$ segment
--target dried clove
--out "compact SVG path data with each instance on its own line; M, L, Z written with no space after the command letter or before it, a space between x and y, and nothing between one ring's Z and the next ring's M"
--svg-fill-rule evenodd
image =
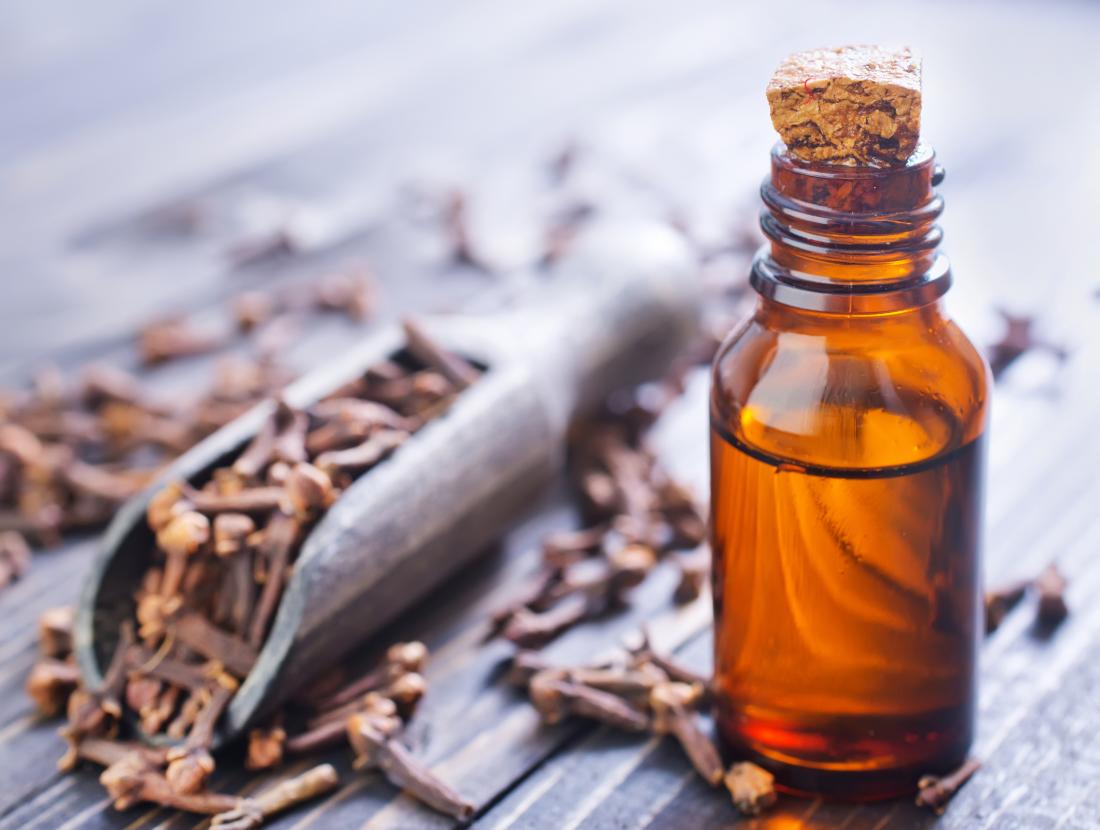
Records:
M347 719L353 715L362 715L393 722L399 715L396 704L391 700L375 693L369 693L356 705L342 710L342 716L327 717L322 712L317 723L308 727L305 731L289 737L285 745L285 753L290 754L297 754L314 751L331 746L347 736Z
M283 414L283 410L280 406L267 420L257 434L242 453L231 465L231 469L243 479L247 481L254 480L271 461L275 451L275 443L279 428L279 421Z
M316 466L330 475L337 472L347 473L368 468L377 464L408 439L409 434L403 431L385 429L373 433L370 438L361 444L344 450L337 450L321 453L315 460Z
M0 587L3 587L22 577L30 566L31 554L30 548L22 534L15 531L0 532Z
M297 776L279 782L255 796L243 799L231 810L217 814L212 818L211 826L223 830L249 830L260 826L265 819L334 790L339 784L339 775L331 764L321 764Z
M130 648L129 664L136 667L130 671L131 682L142 679L165 682L185 690L194 692L204 687L208 681L207 675L197 666L183 661L168 654L154 654L140 644Z
M247 642L255 649L259 649L265 639L268 627L273 617L283 590L289 571L291 555L303 528L303 523L297 518L277 511L266 526L259 546L260 554L267 563L268 569L263 587L248 629Z
M210 522L204 514L189 510L173 517L156 534L157 545L166 553L166 564L158 592L162 598L174 597L179 591L189 559L197 554L206 544L210 536Z
M76 754L80 760L90 761L104 767L108 767L117 762L133 756L133 764L141 763L148 769L158 769L163 766L166 760L167 749L148 746L140 743L97 737L84 737L76 747Z
M303 522L307 522L326 510L333 504L338 494L329 475L317 467L305 462L299 462L292 467L286 478L284 486L284 497L281 503L283 511L293 515Z
M215 517L213 524L214 553L220 557L231 557L241 552L247 546L249 537L255 532L255 523L251 517L242 513L226 512Z
M180 643L188 647L223 666L239 679L248 675L258 656L255 647L244 640L218 628L205 617L195 612L186 612L171 623L170 631Z
M649 703L654 714L653 727L658 734L673 734L682 746L697 772L712 786L717 786L722 780L724 769L716 748L711 740L703 733L690 708L699 702L702 688L675 681L655 685L650 695Z
M80 681L80 672L74 663L47 657L36 662L27 678L25 688L27 694L34 702L39 712L46 717L53 717L64 711L70 696L76 689Z
M566 254L585 225L596 212L592 204L581 202L569 206L552 217L545 230L543 248L537 264L541 268L550 268L559 262Z
M370 272L362 267L352 270L328 275L318 280L314 289L314 303L317 309L324 311L337 311L345 314L354 321L363 321L373 313L377 302L377 284Z
M521 648L541 648L577 623L589 617L591 610L590 602L581 594L573 594L549 610L538 612L523 608L514 611L501 631L503 637Z
M284 756L287 736L285 729L280 725L264 728L252 729L249 734L245 768L249 770L260 770L272 768L279 765L282 761Z
M544 610L549 601L554 590L561 580L562 569L554 567L542 568L510 601L491 614L489 627L485 639L490 639L502 633L514 617L535 610Z
M1047 351L1060 361L1068 359L1068 352L1064 347L1036 336L1034 330L1035 319L1030 316L1013 314L1003 309L999 311L1005 325L1003 336L988 348L987 354L994 379L999 378L1022 355L1033 350Z
M756 764L749 762L741 762L733 765L725 775L723 781L732 798L734 804L743 815L756 816L776 802L776 792L774 788L774 776Z
M710 572L710 562L709 549L700 549L688 555L681 554L677 556L675 560L679 573L679 580L674 593L674 598L677 603L684 604L694 601L701 596Z
M308 457L306 443L309 421L307 413L289 408L284 402L280 402L280 417L284 424L274 440L273 451L274 460L283 461L289 464L293 464L306 461Z
M236 692L237 682L223 672L217 670L212 688L182 747L174 747L168 751L166 758L168 765L164 774L174 792L185 794L196 793L202 788L206 780L214 771L215 763L209 751L213 741L215 725Z
M426 646L418 640L395 644L387 649L383 662L378 668L347 684L324 697L319 697L315 705L316 709L322 712L343 706L371 692L377 691L408 674L421 672L426 664L428 652Z
M530 681L529 691L532 703L547 724L558 723L566 717L572 715L590 718L630 731L645 731L650 725L650 720L645 713L614 694L589 687L572 681L559 669L546 669L536 674Z
M532 610L530 605L513 609L501 631L502 635L522 648L540 647L580 621L623 603L625 593L640 583L654 566L657 556L646 546L632 544L625 546L603 558L578 561L565 569L552 585L546 587L544 597L538 598L538 605L554 603L546 610Z
M1037 619L1040 626L1049 629L1056 627L1068 616L1069 611L1064 597L1067 581L1055 564L1051 563L1040 574L1035 580L1034 586L1038 595L1038 602Z
M1025 595L1031 583L1031 580L1021 580L997 589L985 592L983 600L985 621L985 631L987 635L997 630L1010 611L1018 605Z
M146 325L139 333L137 345L141 358L146 365L153 365L180 358L209 353L222 347L226 342L224 335L199 331L187 320L180 318L170 318Z
M669 655L656 650L651 643L647 629L643 627L639 644L631 650L631 665L635 667L650 665L658 669L674 681L701 689L700 703L708 704L714 699L712 680L682 664Z
M48 609L40 615L38 622L38 641L41 654L46 657L63 658L72 653L73 647L73 628L75 617L75 608L71 606L60 606Z
M93 689L78 686L69 696L66 709L68 723L60 732L70 746L58 764L62 772L71 769L78 759L77 747L82 740L88 737L112 736L115 732L122 713L121 699L125 689L129 650L133 642L132 625L124 624L120 629L120 635L110 662L99 686Z
M199 491L183 488L187 499L194 511L207 515L226 513L262 514L272 511L280 505L285 494L282 487L267 486L246 488L230 493L220 493L203 490Z
M229 811L237 807L240 801L237 797L218 793L204 792L187 794L176 792L165 777L149 766L147 759L139 753L132 753L107 767L99 778L117 810L125 810L139 803L150 802L192 813L212 815Z
M249 237L235 242L226 250L226 259L235 268L243 268L298 254L302 247L302 243L292 224L285 227L278 227L268 233L255 237Z
M407 792L418 800L438 811L464 822L473 817L476 808L414 759L396 737L399 722L368 715L354 715L347 721L347 734L356 756L355 765L357 769L379 768L391 783Z
M917 806L927 807L931 809L937 814L942 814L950 800L981 766L981 761L975 758L969 758L957 769L943 776L926 775L920 778L918 785L918 792L916 799Z
M241 332L247 333L255 330L272 319L279 310L279 306L272 295L264 291L249 291L237 295L232 301L232 308L235 321L238 328Z
M408 349L418 360L441 373L447 380L460 390L468 387L477 380L479 373L474 367L437 343L417 322L406 317L402 322Z
M446 195L443 205L443 216L444 230L449 242L452 262L457 265L470 267L491 275L495 270L475 249L471 242L468 225L466 197L462 191L455 190Z
M722 781L724 769L715 745L703 732L696 715L706 696L706 686L700 682L673 680L662 670L649 662L638 661L636 652L630 656L629 662L613 661L592 666L564 667L550 666L538 653L520 652L514 657L508 678L513 684L527 686L531 702L546 723L556 723L571 715L585 716L630 731L651 731L657 735L671 734L676 737L699 774L714 787Z
M598 551L609 531L607 525L597 525L589 528L572 531L560 531L549 534L542 541L542 560L548 567L560 569L589 556Z

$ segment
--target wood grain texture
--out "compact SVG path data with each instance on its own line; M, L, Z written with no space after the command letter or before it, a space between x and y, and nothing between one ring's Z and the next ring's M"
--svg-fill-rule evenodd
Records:
M0 138L0 254L5 302L0 309L0 370L18 375L47 357L71 366L91 357L119 358L135 326L152 312L211 310L240 289L306 277L348 261L368 259L383 282L382 320L406 311L493 305L524 281L453 268L421 198L456 184L471 187L471 226L495 259L522 264L549 208L598 195L612 214L677 215L705 242L752 216L772 137L761 90L775 62L792 49L850 40L858 17L861 39L913 42L926 56L926 129L947 168L945 228L958 282L948 302L980 342L997 336L996 305L1039 313L1041 331L1074 347L1074 360L1061 369L1043 355L1027 356L1004 377L994 407L987 568L992 582L1030 574L1055 557L1070 577L1071 618L1052 638L1036 637L1027 605L1014 613L984 647L977 752L987 763L938 821L905 803L854 807L783 798L775 813L751 823L738 819L725 797L698 783L671 742L625 737L576 722L545 730L519 695L498 683L504 644L478 645L484 618L534 567L533 547L544 530L574 523L564 492L548 493L497 552L468 569L449 590L401 618L360 655L365 665L393 638L422 637L432 649L428 695L411 731L414 749L481 807L484 827L1083 828L1100 825L1096 733L1100 727L1100 580L1095 379L1100 357L1095 291L1100 258L1090 240L1100 171L1095 158L1066 152L1067 134L1100 134L1100 112L1072 106L1076 93L1061 78L1100 76L1100 9L1081 3L953 4L798 2L760 7L701 0L671 5L621 0L516 3L482 0L451 6L415 1L382 8L341 0L276 9L256 0L235 4L104 1L92 10L73 0L15 3L0 28L0 98L7 102ZM53 723L38 722L21 692L39 612L77 597L94 542L84 539L37 558L30 573L0 596L0 828L192 827L202 823L158 809L111 810L90 769L62 778L53 769L62 748ZM675 575L662 571L640 592L629 614L579 629L552 646L551 659L582 660L611 646L645 619L665 613L658 629L700 667L708 663L706 603L673 613L666 603ZM349 774L346 753L332 753L345 785L327 800L275 820L271 827L447 827L375 776ZM663 458L678 473L706 487L703 381L657 430ZM261 237L289 221L305 227L301 254L236 269L225 255L232 244ZM290 358L302 370L360 338L364 329L332 319L305 323ZM544 161L568 139L581 146L577 175L546 203ZM163 390L188 389L204 371L200 360L157 373ZM201 210L193 228L161 221L189 204ZM265 784L230 772L215 783L229 790ZM1021 50L1006 84L1005 50L1022 42Z

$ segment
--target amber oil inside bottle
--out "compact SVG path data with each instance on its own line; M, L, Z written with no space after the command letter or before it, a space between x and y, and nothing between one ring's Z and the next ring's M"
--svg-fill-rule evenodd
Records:
M762 226L769 241L753 263L752 284L760 296L754 314L727 337L714 362L711 407L711 440L717 714L720 737L732 756L753 758L769 768L786 790L850 799L888 798L914 790L920 774L946 770L963 761L972 738L979 620L979 567L988 371L982 358L941 307L951 277L935 222L943 206L933 187L942 175L930 150L920 147L905 167L889 169L802 162L779 147L772 154L772 175L763 187Z

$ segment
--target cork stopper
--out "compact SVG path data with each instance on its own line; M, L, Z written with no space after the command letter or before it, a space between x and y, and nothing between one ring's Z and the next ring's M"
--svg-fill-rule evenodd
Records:
M909 47L849 46L806 51L790 55L776 70L766 88L773 124L792 155L811 161L892 166L904 164L918 144L921 112L921 59Z

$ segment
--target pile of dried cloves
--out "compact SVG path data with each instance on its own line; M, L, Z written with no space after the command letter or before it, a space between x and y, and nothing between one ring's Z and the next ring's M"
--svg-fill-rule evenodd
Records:
M211 753L217 724L261 650L299 549L308 532L351 482L387 457L424 424L441 414L480 374L477 368L440 346L409 321L404 360L375 364L361 377L305 411L279 404L255 438L232 462L216 470L201 488L179 481L152 498L146 515L157 542L135 598L135 617L122 624L114 653L98 689L81 688L73 662L64 655L71 648L70 619L61 611L42 621L44 657L28 680L28 691L47 715L67 710L68 724L61 731L70 746L61 766L67 769L83 758L109 764L101 779L119 807L146 800L197 812L244 810L224 826L253 827L263 809L254 805L227 808L227 797L206 793L206 782L216 767ZM346 685L314 690L308 706L293 708L251 737L248 763L253 769L273 766L287 753L303 752L347 739L356 753L357 765L381 769L393 782L432 806L464 818L474 809L418 765L399 740L402 727L426 688L420 671L428 654L421 643L408 643L391 647L379 669ZM180 742L169 750L147 749L114 742L127 711L147 735L161 734ZM310 781L325 782L331 777L317 773Z
M71 719L78 719L90 730L76 738L70 726L63 730L73 743L60 765L68 770L84 760L105 767L99 779L119 811L142 802L213 816L212 826L233 830L259 827L266 818L330 791L340 783L336 770L328 764L319 765L302 774L281 780L251 798L209 791L204 780L214 770L213 758L190 736L181 748L156 747L118 738L124 696L151 679L156 682L196 680L203 674L178 659L164 665L131 667L130 661L117 663L114 674L96 691L83 690L72 656L72 608L63 607L47 611L40 620L39 640L41 656L28 679L27 690L42 713L53 717L67 708ZM474 808L415 759L400 739L405 725L427 688L422 674L429 653L422 643L410 642L391 645L379 667L351 681L340 668L318 680L250 736L245 767L254 771L278 767L284 758L348 743L353 750L356 769L379 769L393 784L434 808L463 819L471 817ZM206 719L217 710L212 694L198 716Z

